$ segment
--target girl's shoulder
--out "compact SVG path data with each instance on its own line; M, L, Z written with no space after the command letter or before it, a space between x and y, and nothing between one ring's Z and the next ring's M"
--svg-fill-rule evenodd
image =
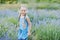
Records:
M29 18L29 16L27 14L25 18Z

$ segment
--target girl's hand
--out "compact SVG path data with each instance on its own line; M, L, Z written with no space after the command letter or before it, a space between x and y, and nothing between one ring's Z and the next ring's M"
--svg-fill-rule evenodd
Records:
M31 32L28 32L28 36L32 35L31 34Z

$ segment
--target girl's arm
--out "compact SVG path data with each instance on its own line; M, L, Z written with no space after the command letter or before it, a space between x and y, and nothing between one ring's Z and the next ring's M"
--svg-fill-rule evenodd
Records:
M28 17L26 18L29 26L28 29L28 35L31 35L31 31L30 33L31 29L31 23L29 18Z

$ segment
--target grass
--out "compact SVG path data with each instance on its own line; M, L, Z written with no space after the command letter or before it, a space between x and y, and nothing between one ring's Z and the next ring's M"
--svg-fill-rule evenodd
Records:
M59 4L60 6L60 4L56 3L40 3L36 4L36 9L54 9L55 10L60 9L59 6L60 8Z
M34 3L30 4L32 3L27 4L25 3L26 4L28 8L32 8L41 9L56 9L54 10L60 9L60 4L58 3L50 3L46 2L48 3L44 2L42 3ZM16 4L0 4L0 10L7 9L11 9L17 11L19 9L20 5L20 3Z
M43 25L42 23L39 27L36 27L36 26L32 26L32 31L31 32L33 32L33 34L29 37L29 40L60 40L60 26L57 25L54 25L54 24L48 23L49 24ZM9 27L12 27L12 29L10 28L10 31L8 32L8 35L12 40L16 40L17 39L17 32L15 26L14 26L15 24L17 24L17 20L14 17L11 17L11 18L7 19L8 21L7 23L10 22L9 24L7 25L7 27L4 26L4 24L2 25L1 23L0 26L1 29L0 29L0 37L2 37L5 33L6 31L9 30ZM10 25L12 22L14 25ZM54 18L56 17L53 16ZM35 32L33 32L35 30ZM32 17L31 17L32 18ZM14 28L14 29L13 28Z
M10 22L14 24L15 25L19 24L18 23L18 19L16 17L16 19L13 17L12 17L8 19L8 22Z
M59 40L60 38L59 34L60 36L60 26L58 26L51 24L47 24L46 26L42 25L39 26L41 27L36 30L36 35L35 36L37 37L36 40Z
M33 28L31 29L36 31L30 36L29 40L60 40L60 26L55 25L51 24L47 24L46 26L42 24L41 24L39 28L34 27L36 26L31 27ZM33 35L33 36L32 37L32 35Z
M6 32L7 32L8 28L7 25L5 28L3 24L0 24L0 37L3 37Z

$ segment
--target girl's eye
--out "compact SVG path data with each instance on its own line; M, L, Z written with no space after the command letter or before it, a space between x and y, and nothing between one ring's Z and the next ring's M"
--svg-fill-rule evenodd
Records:
M25 12L27 10L21 10Z

